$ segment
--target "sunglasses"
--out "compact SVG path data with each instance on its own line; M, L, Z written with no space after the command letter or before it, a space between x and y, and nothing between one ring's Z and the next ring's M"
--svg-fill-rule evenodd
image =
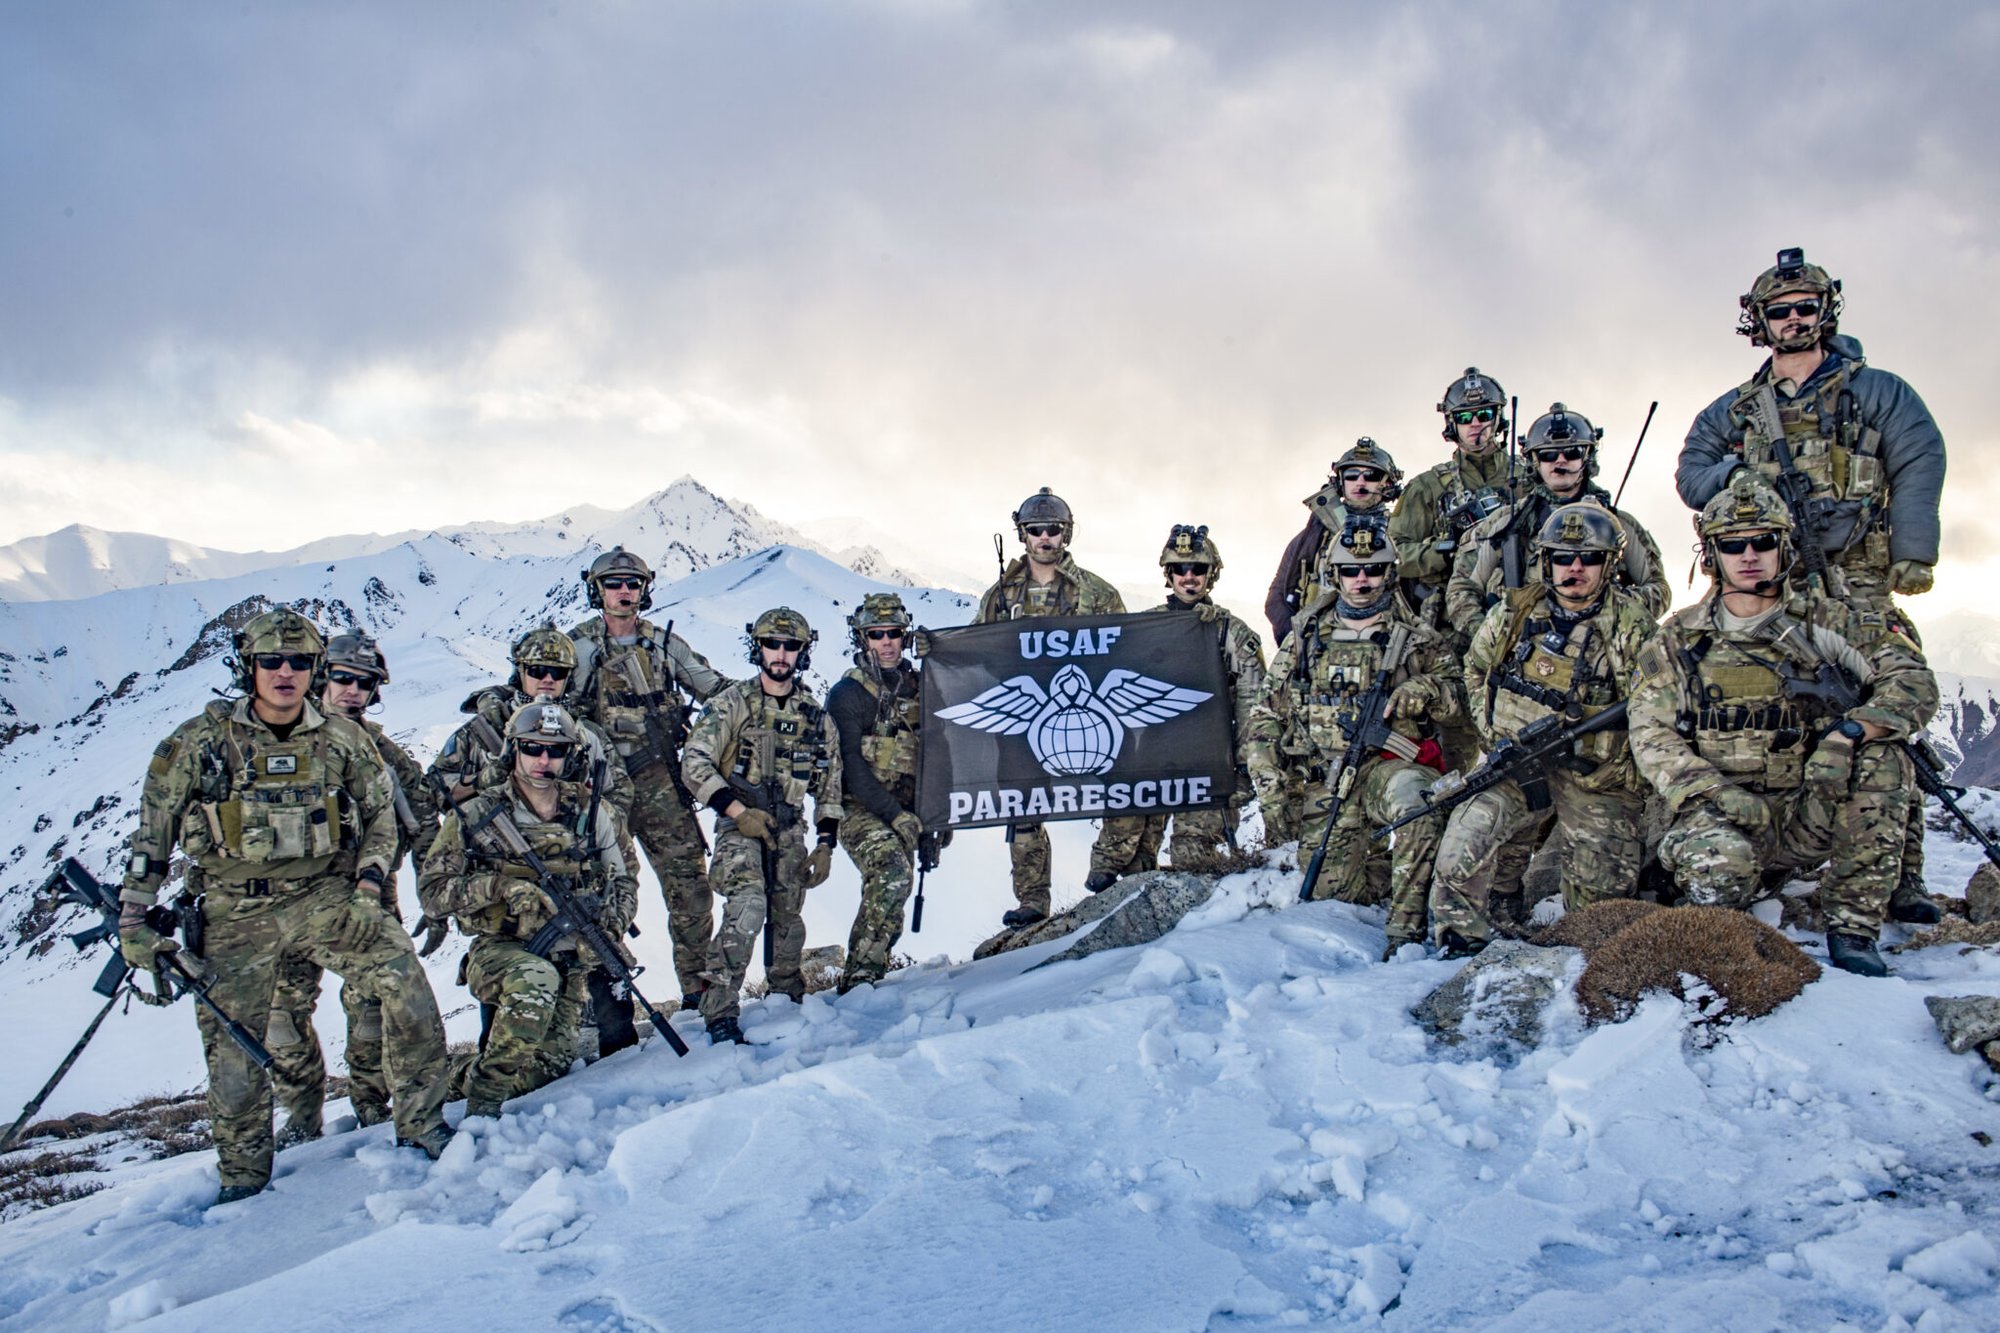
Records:
M606 577L599 580L599 587L606 590L638 590L644 588L644 580L637 577Z
M1475 422L1486 423L1493 422L1497 417L1497 409L1491 408L1470 409L1452 412L1451 418L1457 425L1468 425Z
M791 638L764 637L757 640L758 645L764 649L774 651L782 651L790 653L797 653L803 649L804 645L803 641Z
M1175 577L1198 574L1207 574L1212 567L1206 563L1180 562L1166 565L1166 571L1169 576Z
M375 677L338 669L328 671L327 680L333 685L369 687L375 684Z
M1375 483L1383 481L1387 474L1379 469L1357 467L1351 467L1342 470L1339 475L1342 482L1353 482L1357 481Z
M1571 462L1582 461L1587 455L1588 450L1579 446L1543 447L1532 452L1537 462L1548 463L1558 461L1567 461Z
M887 628L870 628L865 631L867 639L874 641L899 640L904 637L904 630L899 627L889 627ZM766 646L772 641L767 641Z
M1782 542L1779 534L1766 532L1753 537L1715 538L1716 549L1723 554L1733 556L1741 555L1747 550L1763 553L1768 553L1777 550Z
M1025 534L1032 537L1051 537L1060 536L1063 532L1063 525L1057 524L1026 524L1022 529Z
M520 668L522 675L528 678L560 681L566 679L570 673L569 668L539 664L526 664Z
M1561 566L1580 565L1586 567L1598 567L1607 563L1609 552L1594 550L1587 551L1573 550L1554 550L1549 552L1548 558L1553 565Z
M571 748L568 743L552 743L522 740L516 742L517 753L533 758L566 758Z
M1378 573L1384 567L1375 565L1353 564L1339 564L1334 567L1337 577L1344 578L1351 578Z
M314 669L318 660L315 655L300 653L258 653L253 656L254 666L269 671L276 671L282 668L288 667L295 672L308 672Z
M1823 308L1823 302L1817 298L1786 303L1777 303L1767 304L1764 308L1764 317L1771 321L1782 320L1795 314L1800 317L1809 319L1818 316Z

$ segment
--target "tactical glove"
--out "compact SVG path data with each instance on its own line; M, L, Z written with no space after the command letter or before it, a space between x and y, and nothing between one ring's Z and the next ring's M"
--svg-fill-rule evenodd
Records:
M1259 800L1265 828L1265 842L1267 846L1275 846L1296 839L1299 835L1297 824L1288 805L1278 793Z
M1421 718L1427 716L1440 697L1439 685L1431 678L1417 678L1406 681L1391 692L1389 703L1389 715L1394 718Z
M805 886L808 890L822 885L830 876L832 863L832 843L821 842L817 844L806 860L806 871Z
M774 833L775 820L768 812L752 807L746 807L742 812L733 817L737 830L745 836L775 847Z
M891 826L894 833L902 843L906 852L914 852L923 833L921 825L915 816L907 811L895 816Z
M1890 572L1891 591L1901 595L1917 595L1930 591L1934 582L1933 566L1914 560L1898 560L1893 563Z
M366 952L380 939L387 919L383 912L379 888L369 881L359 881L347 905L344 917L335 924L335 941L345 952Z
M150 971L156 967L156 954L174 952L179 944L170 937L163 935L147 922L145 905L134 902L125 902L121 906L118 928L121 954L128 966L137 970Z
M1221 615L1221 608L1212 602L1201 602L1195 608L1198 619L1204 623L1213 623Z
M1836 729L1822 738L1804 765L1804 782L1815 791L1844 799L1851 783L1856 742Z
M1743 829L1754 832L1763 830L1769 826L1771 818L1770 810L1762 799L1734 784L1726 783L1706 794L1706 798L1725 819Z
M912 658L920 660L928 655L932 646L931 632L921 626L908 631L908 640Z
M412 934L412 939L422 935L424 942L418 953L419 958L428 958L441 948L447 937L449 928L448 920L425 915L420 917Z
M524 928L531 922L537 925L554 915L553 905L537 884L527 880L509 878L502 885L501 895L510 915Z

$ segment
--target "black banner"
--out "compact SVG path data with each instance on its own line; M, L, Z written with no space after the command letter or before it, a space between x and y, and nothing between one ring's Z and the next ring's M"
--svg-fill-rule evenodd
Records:
M924 725L918 814L926 828L956 828L1170 812L1222 806L1235 783L1225 672L1217 626L1192 614L1150 613L1086 617L1040 617L935 631L922 667Z

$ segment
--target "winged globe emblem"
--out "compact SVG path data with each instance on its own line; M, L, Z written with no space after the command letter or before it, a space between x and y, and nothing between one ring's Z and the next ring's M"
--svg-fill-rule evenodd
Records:
M1009 736L1024 734L1035 759L1050 775L1062 777L1092 776L1108 771L1118 756L1127 730L1165 722L1186 713L1213 696L1211 692L1182 688L1124 668L1112 669L1095 688L1084 670L1071 663L1057 671L1046 692L1031 676L1015 676L989 688L970 701L939 710L940 718L991 734Z

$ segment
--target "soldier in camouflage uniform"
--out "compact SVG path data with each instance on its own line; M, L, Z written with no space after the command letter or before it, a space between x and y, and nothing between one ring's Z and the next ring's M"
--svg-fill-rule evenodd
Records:
M983 594L974 623L981 624L1032 616L1087 616L1125 613L1121 596L1108 582L1079 567L1067 550L1074 534L1074 518L1067 503L1045 487L1022 503L1012 516L1025 551L1004 569L998 582ZM1051 907L1050 843L1044 826L1039 822L1013 824L1008 833L1016 907L1003 914L1003 925L1019 929L1046 919ZM1152 867L1157 861L1157 842L1149 850L1142 835L1133 851L1133 829L1144 830L1144 817L1105 817L1085 885L1094 892L1110 887L1121 875ZM1104 849L1107 843L1126 854L1116 861Z
M1480 623L1463 662L1466 699L1493 761L1521 731L1553 714L1578 723L1624 700L1638 652L1655 632L1655 617L1637 593L1620 586L1612 573L1624 555L1625 531L1605 507L1587 502L1557 507L1538 533L1539 583L1507 592ZM1448 957L1464 956L1485 947L1495 933L1490 898L1506 848L1532 849L1550 828L1560 850L1564 904L1571 911L1603 898L1633 896L1645 848L1639 833L1645 799L1622 727L1608 726L1576 741L1565 763L1550 768L1544 783L1506 781L1462 802L1452 811L1440 845L1430 895L1431 931Z
M1287 546L1267 595L1265 610L1277 643L1281 645L1299 608L1334 586L1328 565L1339 558L1338 536L1345 530L1348 514L1371 513L1400 496L1403 475L1388 452L1366 436L1334 462L1327 484L1303 502L1310 512L1308 522Z
M770 991L802 1002L805 987L800 965L806 934L802 916L804 893L826 881L842 814L842 773L839 743L832 721L801 682L816 635L799 612L782 606L765 612L746 629L755 678L729 685L709 700L693 727L683 751L682 778L692 793L718 815L708 883L725 900L699 1003L711 1043L745 1041L738 1022L740 989L767 913L773 920L774 947L766 978ZM809 855L805 844L804 801L813 797L817 843Z
M1396 554L1381 525L1354 521L1340 539L1346 559L1333 565L1337 586L1301 610L1291 635L1274 657L1262 697L1250 711L1244 745L1250 775L1265 809L1266 826L1295 818L1283 810L1285 768L1299 766L1308 776L1301 848L1318 844L1335 798L1328 784L1345 757L1359 702L1396 649L1385 717L1392 730L1382 750L1359 758L1341 784L1345 795L1314 897L1360 902L1380 900L1382 862L1388 860L1388 953L1423 937L1426 896L1440 821L1423 817L1398 832L1391 848L1370 840L1369 828L1423 810L1425 793L1443 769L1435 728L1463 711L1455 659L1439 633L1420 623L1397 589Z
M921 724L919 669L902 653L912 619L898 594L878 593L865 596L848 619L855 664L829 692L826 707L839 735L844 815L839 824L839 841L861 874L861 902L850 935L840 992L883 979L900 936L917 860L933 866L944 834L925 832L914 812Z
M1612 575L1614 584L1636 594L1655 619L1667 611L1672 597L1657 545L1641 524L1626 511L1611 509L1611 494L1591 481L1598 469L1597 450L1603 431L1559 402L1532 424L1521 446L1535 472L1534 483L1523 489L1518 502L1505 505L1472 528L1458 547L1446 594L1446 614L1454 628L1468 640L1508 589L1538 585L1529 544L1556 508L1579 501L1596 503L1615 515L1623 531L1621 562Z
M1443 599L1456 551L1466 532L1508 500L1513 484L1507 453L1501 446L1507 438L1507 396L1498 382L1471 366L1448 386L1436 410L1444 416L1443 437L1455 450L1450 458L1414 476L1403 489L1390 520L1389 534L1399 553L1399 575L1429 625L1453 633L1443 616ZM1454 640L1452 647L1462 652L1467 635Z
M249 1031L267 1031L279 959L302 953L378 998L382 1006L398 1140L436 1157L451 1134L441 1114L445 1052L439 1011L413 947L382 906L397 843L391 784L371 737L349 720L323 716L307 699L325 647L317 629L293 611L280 609L255 617L234 637L234 683L250 697L213 702L158 746L149 765L121 898L120 949L132 966L151 969L157 954L177 947L146 924L144 910L155 904L176 842L201 874L205 892L205 965L216 975L212 998ZM220 1203L249 1197L269 1183L274 1149L271 1083L204 1008L196 1010L209 1072L209 1110L221 1177Z
M1256 797L1245 766L1246 731L1251 711L1264 692L1265 666L1260 637L1245 623L1213 601L1210 593L1222 570L1222 559L1205 526L1175 525L1159 559L1170 595L1159 609L1160 613L1193 615L1216 628L1229 688L1231 730L1239 767L1238 785L1228 807L1146 817L1145 835L1157 847L1172 820L1171 863L1175 869L1214 872L1220 868L1225 845L1233 845L1236 811ZM1273 844L1296 836L1295 829L1266 829L1266 841ZM1290 775L1296 788L1297 774Z
M1695 904L1746 907L1762 893L1762 873L1825 864L1817 890L1829 924L1828 949L1832 964L1863 975L1887 974L1872 944L1898 877L1904 816L1914 782L1911 761L1897 744L1922 729L1938 705L1937 684L1915 644L1881 611L1843 602L1796 578L1793 519L1783 500L1754 472L1744 469L1704 507L1697 524L1703 563L1715 581L1702 601L1670 617L1641 656L1631 704L1631 743L1640 773L1663 795L1670 821L1658 854L1684 895ZM1862 702L1840 714L1799 695L1787 678L1812 679L1835 669L1859 686Z
M533 867L504 838L498 826L509 821L551 876L563 878L572 894L598 902L597 923L612 941L620 940L637 909L636 886L618 850L612 816L600 805L586 834L592 804L589 786L560 777L583 740L574 719L557 703L532 703L516 711L502 734L506 778L482 789L453 809L423 864L419 892L427 915L452 918L472 940L463 972L474 997L494 1010L492 1021L466 1077L466 1116L497 1117L505 1100L531 1092L570 1071L591 956L572 936L539 955L528 944L556 912Z
M327 642L321 709L328 717L344 717L365 729L389 773L399 842L382 893L383 909L401 926L402 917L396 895L396 877L405 853L419 864L437 835L439 816L435 795L424 780L421 767L364 712L379 702L381 687L390 680L385 658L371 636L356 630ZM272 1076L276 1099L287 1115L278 1146L320 1136L327 1070L313 1022L323 969L307 955L291 955L281 960L265 1045L274 1058ZM370 1126L390 1120L389 1091L382 1063L383 1022L380 1002L350 981L341 987L341 1003L346 1018L350 1105L360 1125Z
M583 576L591 605L603 613L579 623L570 633L578 655L572 695L579 713L607 733L634 788L629 815L630 833L648 857L662 888L684 1009L696 1008L713 927L713 897L704 871L707 845L695 816L693 798L680 781L681 749L687 732L688 698L699 703L713 697L728 681L678 635L641 616L650 606L654 574L638 555L618 547L598 558Z
M1772 354L1750 381L1720 396L1696 417L1680 455L1676 480L1681 497L1692 509L1702 509L1741 469L1753 470L1775 484L1783 469L1774 441L1781 433L1812 494L1810 503L1825 513L1822 546L1846 596L1870 613L1883 615L1921 648L1916 631L1890 594L1918 595L1931 589L1940 540L1939 509L1947 457L1940 431L1920 396L1900 377L1866 364L1859 341L1837 331L1843 302L1840 282L1794 249L1785 250L1739 299L1738 333ZM1917 791L1906 823L1902 877L1891 900L1891 916L1907 922L1934 923L1940 916L1922 888L1924 797Z

